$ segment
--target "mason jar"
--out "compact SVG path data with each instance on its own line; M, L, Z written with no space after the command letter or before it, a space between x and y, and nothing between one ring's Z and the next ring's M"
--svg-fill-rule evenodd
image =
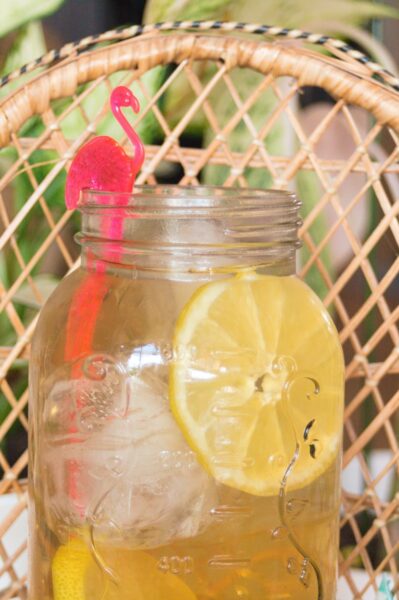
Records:
M43 308L33 340L30 381L30 600L196 600L332 599L335 595L338 543L339 480L343 403L343 357L334 324L320 300L295 274L300 202L289 192L203 187L137 187L131 196L85 191L81 195L82 231L76 237L82 248L81 265L63 280Z

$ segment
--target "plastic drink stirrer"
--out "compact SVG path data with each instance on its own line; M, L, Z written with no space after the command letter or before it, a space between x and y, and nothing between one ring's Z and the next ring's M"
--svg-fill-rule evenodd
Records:
M128 156L120 145L112 138L108 136L97 136L85 144L77 153L68 172L65 192L67 209L73 209L77 207L81 191L85 189L110 192L132 192L136 176L142 165L144 158L144 147L139 137L121 112L121 107L131 107L137 114L140 109L139 101L130 89L120 85L112 91L110 101L112 112L126 133L134 148L134 155L133 159Z
M87 189L102 192L114 192L115 206L124 207L128 201L128 194L133 191L135 180L144 160L145 151L142 142L123 114L121 108L130 106L136 114L140 108L138 100L129 88L120 85L112 91L110 101L112 112L126 133L134 148L134 155L131 159L116 141L108 136L98 136L86 143L75 156L68 173L66 184L66 208L73 209L77 207L81 191ZM88 273L73 297L67 321L64 360L72 363L71 374L72 379L79 379L82 375L81 359L88 356L91 352L97 318L107 289L103 264L89 257L89 268L95 269L95 273ZM120 255L121 247L117 242L123 238L123 208L113 216L104 216L100 225L103 237L116 243L116 255ZM70 460L67 467L68 493L80 515L85 511L78 486L78 482L81 465L76 461ZM76 409L71 410L70 434L78 432L76 413L79 408L79 398L74 398Z

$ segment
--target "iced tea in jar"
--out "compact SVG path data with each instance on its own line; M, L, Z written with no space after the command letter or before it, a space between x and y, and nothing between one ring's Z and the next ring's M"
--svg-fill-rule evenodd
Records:
M335 327L321 301L295 274L300 203L293 194L279 191L163 186L137 188L121 202L111 194L85 190L81 196L82 232L77 236L82 248L81 266L63 280L42 311L32 346L30 424L30 600L331 600L335 595L338 540L339 482L343 397L343 358ZM116 240L106 220L120 231Z

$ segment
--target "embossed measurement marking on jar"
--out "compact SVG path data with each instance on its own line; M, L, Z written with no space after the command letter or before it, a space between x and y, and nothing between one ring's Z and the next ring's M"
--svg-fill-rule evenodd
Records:
M227 568L248 568L251 563L251 559L249 558L236 557L232 555L217 555L208 560L208 566L214 568L226 569Z
M289 514L294 518L298 516L309 506L310 502L308 499L303 499L294 497L289 500L286 505L286 509Z
M213 507L210 511L210 515L214 517L219 520L234 519L238 517L248 517L253 514L253 510L250 506L228 505L218 505L220 506Z
M178 470L182 469L186 469L190 470L196 467L195 455L193 451L189 450L161 450L159 454L160 458L160 462L163 468L167 470L174 469Z
M190 556L177 556L179 555L167 556L165 555L160 558L157 563L158 569L164 573L183 574L187 575L193 573L194 567L194 559Z
M248 457L243 460L239 457L235 455L219 452L213 456L211 460L212 464L217 467L233 469L243 469L248 468L254 466L255 461L252 457Z
M299 565L298 561L294 558L290 557L287 562L287 570L290 575L297 577L304 587L309 587L310 583L309 582L311 575L309 559L305 557Z
M253 413L249 411L244 410L241 406L234 406L222 404L214 404L212 407L211 412L214 417L225 419L228 417L232 418L243 417L253 417Z
M282 526L278 526L271 530L271 538L274 540L280 540L288 538L289 533L286 527Z

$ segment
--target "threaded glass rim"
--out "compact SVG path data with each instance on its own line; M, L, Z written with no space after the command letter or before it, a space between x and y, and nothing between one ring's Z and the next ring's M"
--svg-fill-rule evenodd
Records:
M83 257L90 256L106 265L134 265L134 269L150 272L207 272L230 268L237 270L259 267L270 273L290 274L295 272L295 253L300 244L298 238L298 229L301 223L299 212L301 203L293 193L277 190L230 188L206 186L189 187L169 185L135 187L134 194L124 194L86 190L82 192L79 208L82 213L82 232L74 237L83 247Z
M133 193L127 193L86 190L82 191L78 209L84 214L95 214L107 216L123 216L123 218L159 219L166 218L187 218L190 214L196 219L227 216L232 217L248 216L255 217L267 217L272 225L274 220L281 223L280 217L284 217L283 223L295 223L301 203L294 193L280 190L268 189L226 188L214 186L145 185L147 186L136 186Z

